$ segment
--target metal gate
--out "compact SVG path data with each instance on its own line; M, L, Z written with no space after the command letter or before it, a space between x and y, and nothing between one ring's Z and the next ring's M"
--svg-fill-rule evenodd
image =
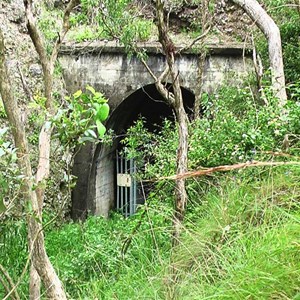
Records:
M117 182L117 196L116 207L118 211L119 211L126 217L133 215L136 211L137 205L137 185L135 176L136 170L136 164L134 159L127 159L121 155L117 151L116 156L116 160Z

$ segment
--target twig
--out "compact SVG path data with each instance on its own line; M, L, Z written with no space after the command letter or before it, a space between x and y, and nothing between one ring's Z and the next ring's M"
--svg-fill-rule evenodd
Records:
M23 73L20 67L19 62L17 64L17 68L19 72L21 79L22 85L25 93L30 101L33 101L34 100L31 92L27 84L26 83Z
M180 54L180 53L189 49L196 43L199 41L201 41L207 36L210 31L211 27L211 25L209 25L209 26L206 30L206 31L196 38L188 45L184 47L183 47L176 52L179 54Z
M80 0L71 0L67 6L64 12L63 21L63 25L61 31L58 35L58 37L55 44L51 55L50 63L53 67L55 62L56 61L59 49L67 33L70 28L70 16L71 12L76 6L80 4Z

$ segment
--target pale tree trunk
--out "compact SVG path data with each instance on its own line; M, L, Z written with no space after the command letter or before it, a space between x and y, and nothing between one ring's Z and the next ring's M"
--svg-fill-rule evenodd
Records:
M268 46L269 58L271 70L272 82L272 86L276 97L278 97L280 106L284 106L286 102L287 98L285 87L285 81L284 68L282 54L282 49L280 32L278 27L273 20L256 0L231 0L240 6L244 9L247 14L260 29L265 36L268 42Z
M33 15L32 0L24 0L27 29L40 59L42 65L44 78L44 86L46 101L47 117L48 119L42 127L39 137L39 148L38 165L35 180L33 178L31 163L29 156L26 135L24 127L20 120L20 115L18 106L12 92L5 63L4 48L4 44L2 31L0 37L0 90L5 108L18 152L18 163L21 171L24 176L22 189L25 201L30 203L32 208L32 212L28 217L29 245L32 264L30 272L30 299L40 299L40 277L44 285L47 297L50 299L67 299L64 289L46 253L44 239L42 224L42 210L47 179L50 171L50 160L51 138L52 129L47 121L55 114L52 96L53 82L53 72L58 53L59 48L69 28L69 17L73 8L80 3L80 0L71 0L67 6L64 15L62 29L57 39L50 57L48 57L42 37L36 25L35 19ZM34 184L37 187L33 189Z
M37 270L45 285L47 296L51 299L67 299L61 283L54 270L46 253L45 249L43 232L41 222L41 218L40 209L37 196L33 188L33 177L26 135L24 127L20 119L20 111L11 89L11 85L6 65L4 53L4 43L2 31L0 31L0 92L5 109L12 132L18 155L18 162L20 170L24 177L22 186L23 196L25 201L30 203L33 212L28 216L30 243L30 251L32 251L32 259Z
M177 152L177 175L187 172L187 165L188 161L187 157L188 151L188 118L186 113L184 107L180 83L180 75L175 63L175 47L172 41L168 35L168 30L164 16L163 4L161 0L157 0L156 5L158 24L159 36L159 40L162 46L167 61L168 71L165 72L164 77L169 73L172 81L173 91L173 95L170 96L170 93L166 93L166 91L162 91L162 78L158 81L156 83L157 88L174 109L177 118L179 137L179 142ZM176 179L175 196L175 210L173 220L173 245L178 244L179 237L181 230L183 220L187 201L187 195L185 185L185 179Z
M52 98L53 82L53 75L54 67L57 57L59 48L70 26L69 21L70 14L74 7L80 3L80 0L73 0L69 2L64 13L62 30L58 35L57 39L50 57L48 57L42 37L36 25L36 21L33 14L33 4L32 0L24 0L25 11L26 15L26 25L31 39L39 56L43 71L44 86L46 101L46 108L48 112L48 119L54 115L55 111ZM47 119L40 132L39 139L39 159L35 181L37 186L36 193L39 209L39 213L41 216L44 199L45 189L45 182L49 175L50 169L50 160L51 140L52 128L48 125L49 123ZM40 281L37 275L40 275L46 287L46 284L44 278L47 272L54 273L37 265L39 260L43 266L43 261L37 257L33 257L33 266L31 266L30 289L30 299L35 299L40 290ZM42 248L40 248L41 258L44 257ZM44 247L42 243L37 243L40 247ZM58 294L57 297L63 297ZM65 298L56 298L60 300Z

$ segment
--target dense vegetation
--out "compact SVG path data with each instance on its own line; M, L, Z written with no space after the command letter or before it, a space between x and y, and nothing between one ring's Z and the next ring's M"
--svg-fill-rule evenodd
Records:
M220 178L214 178L204 190L201 182L193 180L193 184L202 189L197 198L191 198L182 241L171 257L170 246L171 220L171 209L168 195L161 195L152 200L133 217L126 219L116 213L108 220L91 216L85 223L67 224L57 227L50 227L46 230L47 236L47 247L49 254L72 299L163 299L175 289L178 299L244 299L250 296L253 299L298 299L300 290L299 213L299 169L281 168L277 170L267 170L247 174L243 171ZM1 226L1 243L5 244L5 250L0 253L1 260L15 278L19 276L27 258L26 241L26 232L23 221L12 221ZM180 270L180 281L173 287L170 262ZM26 277L20 288L22 298L26 300L27 286ZM131 239L127 253L123 256L124 246ZM252 175L255 179L245 179Z
M108 220L98 217L90 217L83 223L56 224L48 223L52 216L45 217L47 250L71 298L78 299L164 299L168 296L180 299L243 299L250 296L254 299L298 299L300 290L299 211L299 185L300 170L298 166L235 171L226 175L216 174L212 176L188 181L189 203L181 243L171 251L173 182L161 181L153 185L146 204L140 207L137 214L127 219L115 212ZM287 115L281 116L275 105L254 108L254 103L249 89L224 88L213 98L206 96L206 107L203 118L191 123L190 168L194 169L200 165L211 166L254 159L258 160L275 158L266 151L280 151L285 133L296 134L289 153L297 155L300 109L298 102L290 101L287 105ZM146 131L141 119L130 129L124 142L127 155L150 161L140 174L144 179L174 174L177 134L169 120L156 134ZM15 219L1 225L1 244L6 246L0 255L2 262L17 281L27 260L26 229L24 221ZM27 274L19 287L23 299L27 297ZM174 266L179 270L178 280L173 283L172 270Z
M137 176L147 195L146 203L140 206L136 214L126 219L115 210L108 219L90 216L85 222L74 223L67 218L63 221L53 210L53 206L46 207L43 221L45 232L47 252L65 287L70 299L286 299L300 300L300 294L300 169L299 165L245 169L189 179L187 183L188 203L180 243L171 248L174 182L162 178L176 173L176 152L178 141L178 132L175 124L167 119L153 131L148 131L144 121L141 117L127 132L122 142L124 154L137 160L139 169ZM285 0L269 0L264 2L281 28L289 98L284 108L279 108L270 88L267 71L263 82L265 106L253 86L253 80L246 79L243 87L222 86L214 95L202 94L202 117L189 122L189 170L195 170L200 168L251 161L294 161L299 163L300 131L299 35L300 31L299 15L294 7L285 6ZM56 126L55 139L62 151L76 146L78 142L92 141L98 134L103 136L105 129L101 122L107 118L108 107L102 95L89 87L90 93L82 100L80 91L67 99L69 105L61 109L52 121ZM15 211L0 223L0 263L9 273L14 283L19 283L18 289L21 299L28 299L28 272L23 272L28 260L27 229L25 217L32 213L30 207L21 202L9 208ZM16 203L22 177L16 163L16 150L10 140L8 128L0 129L0 213L5 209L2 200L13 199ZM91 9L92 1L82 1L82 11L71 20L77 26L70 33L69 38L78 41L110 37L97 13ZM153 22L143 18L134 23L127 14L118 30L122 35L120 41L147 40L153 32ZM61 14L51 6L42 14L39 25L51 47L51 42L56 36L56 14ZM106 1L113 17L118 18L130 1ZM257 35L257 45L263 58L267 58L265 41ZM0 106L0 117L4 119L6 114ZM0 284L0 297L4 297L5 291ZM34 146L38 137L36 133L31 141ZM53 179L49 179L49 185L58 185ZM90 120L99 121L91 127ZM69 173L64 180L69 183Z

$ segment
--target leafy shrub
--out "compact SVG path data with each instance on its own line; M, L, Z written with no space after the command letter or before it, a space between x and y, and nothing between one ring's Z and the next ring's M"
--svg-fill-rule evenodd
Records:
M300 54L300 45L299 41L300 31L299 16L297 15L292 17L289 21L280 26L280 29L282 37L283 56L286 81L289 83L294 83L300 80L300 63L298 58Z
M109 112L108 100L105 99L102 93L96 91L90 86L86 86L86 93L84 93L80 90L76 92L71 96L65 98L67 102L67 107L59 109L56 115L51 122L56 126L56 137L58 137L62 143L69 146L73 146L88 141L94 142L103 137L106 131L106 127L102 123L108 118Z
M204 95L202 102L204 109L203 117L190 123L189 149L188 153L190 169L235 163L260 158L265 151L281 151L282 145L285 135L298 136L300 128L299 122L300 112L300 106L298 89L294 88L296 100L288 101L283 112L277 105L277 100L272 97L270 92L266 90L266 94L269 98L269 106L258 105L249 88L238 88L224 87L216 95ZM148 132L143 125L143 121L139 120L134 127L130 128L127 137L122 141L125 145L124 153L131 157L136 157L145 168L145 177L150 178L158 176L166 176L175 174L177 142L178 138L176 126L169 121L165 122L163 128L153 133ZM299 136L294 142L291 152L295 152L299 141Z

